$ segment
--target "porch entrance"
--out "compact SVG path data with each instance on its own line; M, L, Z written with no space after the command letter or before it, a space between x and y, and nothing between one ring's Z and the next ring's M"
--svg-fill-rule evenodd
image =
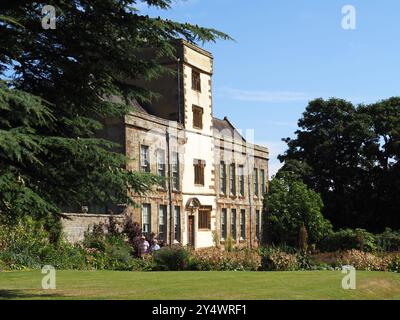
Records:
M188 218L188 245L192 247L196 246L195 245L195 219L194 215L189 215Z

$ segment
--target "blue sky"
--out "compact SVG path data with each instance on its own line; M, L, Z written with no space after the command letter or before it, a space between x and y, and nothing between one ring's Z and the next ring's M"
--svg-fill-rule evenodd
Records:
M207 44L203 47L214 54L214 70L213 89L214 114L219 117L227 116L239 129L255 129L255 142L267 145L271 152L270 173L274 174L281 164L275 157L286 149L280 138L293 136L297 126L297 122L310 99L321 97L328 98L333 96L348 99L355 103L370 102L400 94L400 1L396 0L324 0L281 0L277 1L261 0L190 0L174 2L172 10L163 12L142 8L151 15L157 15L183 22L188 22L218 29L231 35L236 41L220 41L215 44ZM341 11L344 5L353 5L356 10L356 30L344 30L341 25L343 15Z

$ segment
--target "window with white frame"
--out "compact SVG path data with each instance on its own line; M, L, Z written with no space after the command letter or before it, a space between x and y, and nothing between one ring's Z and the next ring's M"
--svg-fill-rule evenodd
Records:
M149 146L145 145L141 145L140 148L140 161L141 171L148 172L150 172L150 161Z
M221 239L223 240L227 238L227 209L225 208L223 208L221 212Z
M234 241L237 237L237 219L236 221L237 217L237 213L236 209L232 209L231 212L231 235Z
M220 190L221 194L226 194L226 166L224 161L221 161L220 164Z
M149 234L151 231L151 205L149 204L143 204L142 207L142 232L146 234Z
M233 163L231 164L230 165L230 191L231 195L235 195L236 193L236 179L235 164Z
M161 183L162 187L165 188L166 184L165 176L166 176L165 154L165 150L161 149L158 149L156 153L157 159L157 172L158 176L160 176L162 180Z
M253 172L254 186L254 194L255 196L259 196L259 188L258 173L258 169L256 168L255 167Z
M245 189L244 176L244 167L245 166L241 165L238 167L239 183L239 192L240 196L244 196Z
M179 191L180 186L179 179L179 153L175 152L173 152L172 155L172 178L173 190L175 191Z
M160 240L166 240L166 228L167 222L166 224L167 216L167 206L165 205L160 205L159 208L159 229L158 231Z
M241 240L245 240L246 238L246 213L245 209L242 209L240 215L240 224L241 236Z

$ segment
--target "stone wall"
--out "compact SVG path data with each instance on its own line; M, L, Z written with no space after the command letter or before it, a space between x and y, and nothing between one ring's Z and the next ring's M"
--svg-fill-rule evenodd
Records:
M63 232L67 241L73 243L79 242L83 240L85 231L92 230L93 226L100 223L108 224L110 215L104 214L95 214L73 213L65 213L66 218L62 219ZM122 224L127 217L124 215L112 215L118 223Z

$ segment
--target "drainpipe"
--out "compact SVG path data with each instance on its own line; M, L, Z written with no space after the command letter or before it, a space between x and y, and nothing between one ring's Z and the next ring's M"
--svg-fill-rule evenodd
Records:
M167 158L168 178L168 189L169 207L170 217L169 230L170 228L169 237L169 245L172 246L173 240L173 221L172 200L172 192L171 173L171 169L170 148L170 136L169 131L167 126L166 130L166 134L167 154Z
M251 176L251 172L249 166L250 161L249 160L249 156L247 152L248 148L246 147L247 158L248 172L248 187L249 205L249 212L250 230L250 248L252 248L252 207L251 190L251 180L250 182Z
M178 98L177 96L178 110L178 122L181 123L182 123L181 100L181 84L180 65L180 59L178 56L177 61L177 90Z

